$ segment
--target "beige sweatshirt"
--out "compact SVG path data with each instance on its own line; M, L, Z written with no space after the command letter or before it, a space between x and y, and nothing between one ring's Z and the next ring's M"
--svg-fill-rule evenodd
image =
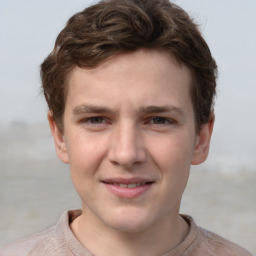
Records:
M0 256L83 256L88 255L93 256L93 254L86 249L76 238L72 232L69 225L75 218L81 214L80 209L63 213L55 226L45 231L30 237L10 244L0 249ZM251 254L237 245L215 234L197 226L196 225L191 217L183 215L183 218L189 223L190 227L189 233L184 241L177 247L162 256L252 256Z

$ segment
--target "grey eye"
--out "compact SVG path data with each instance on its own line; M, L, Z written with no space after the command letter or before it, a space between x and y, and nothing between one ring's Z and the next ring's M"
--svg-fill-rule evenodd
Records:
M100 124L104 122L102 121L104 121L102 117L92 117L94 118L90 118L90 123L95 124Z
M155 117L157 118L153 118L152 121L154 124L165 124L167 122L166 118L160 117Z

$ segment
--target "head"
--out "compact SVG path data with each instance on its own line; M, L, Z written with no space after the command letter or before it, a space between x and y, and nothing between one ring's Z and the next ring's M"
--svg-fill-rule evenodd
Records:
M57 37L54 49L41 65L41 71L42 87L48 106L59 129L64 131L63 119L63 115L65 108L66 100L69 90L67 81L71 72L75 67L88 68L94 68L119 54L133 52L142 48L162 51L176 59L178 63L183 64L190 70L192 78L190 88L190 94L194 111L195 125L195 130L198 133L203 125L209 122L213 115L213 106L215 93L217 69L216 64L211 55L210 51L197 26L184 10L167 0L106 0L92 6L76 14L70 18L66 26Z
M69 164L73 183L82 201L83 214L86 218L86 223L93 223L97 230L108 227L128 232L138 232L160 227L170 228L177 222L180 200L188 179L191 164L201 164L207 157L213 122L212 113L213 98L215 91L216 66L207 45L201 36L196 26L185 12L175 5L163 0L107 0L99 3L73 16L58 37L53 51L43 63L41 71L44 92L50 108L49 121L54 138L57 155L65 163Z

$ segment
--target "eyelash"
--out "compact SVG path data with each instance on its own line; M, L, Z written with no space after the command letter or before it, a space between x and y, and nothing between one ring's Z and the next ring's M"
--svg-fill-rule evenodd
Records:
M81 120L81 123L87 123L91 125L101 125L102 123L106 123L106 118L99 116L94 116L96 117L92 117ZM94 123L92 121L96 119L99 119L103 122L97 123L98 122Z
M175 124L175 121L172 119L159 116L160 117L152 117L148 120L153 123L151 124L153 125L170 125ZM155 121L153 120L157 120L157 119L164 122L163 124L162 122L157 124L153 122Z
M145 123L147 124L156 125L163 125L161 126L170 125L175 125L173 124L178 123L174 120L169 118L158 116L154 116L156 117L151 117L147 119ZM100 116L96 116L92 117L81 120L81 123L86 123L90 125L96 126L97 125L101 125L107 123L108 123L108 119L104 117ZM160 123L156 123L153 121L160 121ZM96 123L92 122L96 120ZM99 118L100 120L102 122L99 122Z

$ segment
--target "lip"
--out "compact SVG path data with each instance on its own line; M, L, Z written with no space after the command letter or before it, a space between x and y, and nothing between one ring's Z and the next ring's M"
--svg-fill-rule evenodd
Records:
M129 179L123 178L115 178L105 179L101 182L104 184L108 191L109 191L116 196L120 198L127 199L133 199L138 197L142 195L148 191L152 186L154 183L153 181L148 179L135 177L136 178L127 178ZM130 188L131 187L121 187L115 184L139 184L137 183L142 183L143 185L138 186Z
M107 183L115 183L124 184L141 183L153 183L154 181L150 179L146 178L136 177L128 178L117 177L113 178L107 178L102 180L102 182Z

